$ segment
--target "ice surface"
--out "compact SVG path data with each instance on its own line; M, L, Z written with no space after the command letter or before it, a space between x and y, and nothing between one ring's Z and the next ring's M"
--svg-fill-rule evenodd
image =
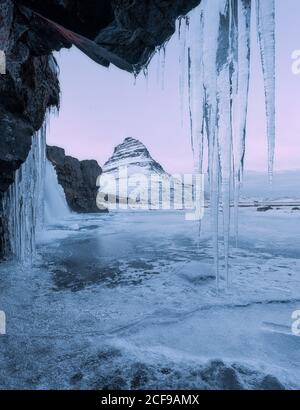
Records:
M209 241L211 230L208 214L203 221L201 242L198 246L197 226L186 222L183 212L118 213L103 215L72 215L68 222L46 232L48 237L38 244L38 259L31 269L10 263L3 263L0 268L1 286L0 292L1 308L7 313L8 335L0 338L0 384L2 388L142 388L295 388L300 386L299 351L299 339L291 333L291 313L299 308L299 269L300 213L273 211L269 214L258 214L255 209L241 209L240 214L240 248L231 252L232 283L230 289L216 294L211 263L214 253Z

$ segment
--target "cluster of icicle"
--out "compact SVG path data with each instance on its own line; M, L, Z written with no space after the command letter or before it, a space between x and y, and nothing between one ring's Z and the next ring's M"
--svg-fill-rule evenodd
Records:
M250 68L250 46L251 14L256 5L257 27L265 86L269 156L269 174L271 180L273 171L275 132L275 0L202 0L201 4L185 20L185 26L181 21L180 34L182 45L182 69L180 85L182 95L186 76L189 87L189 104L192 140L196 172L203 173L203 161L204 145L207 141L209 172L211 211L213 231L213 241L216 277L218 289L220 284L219 253L219 209L222 209L225 262L225 273L228 285L230 280L228 266L230 230L230 205L235 202L235 228L237 236L237 219L240 188L242 181L245 150L246 127Z
M44 182L46 157L46 126L44 125L39 132L33 135L32 140L32 146L29 154L26 160L16 172L15 180L5 195L4 202L4 209L8 223L9 241L8 247L15 259L24 263L31 262L35 254L36 244L36 232L43 220L44 197Z

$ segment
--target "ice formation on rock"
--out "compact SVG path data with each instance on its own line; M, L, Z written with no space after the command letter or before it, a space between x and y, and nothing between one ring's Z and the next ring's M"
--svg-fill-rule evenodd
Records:
M43 229L45 224L49 224L70 216L71 214L67 205L65 195L62 188L58 183L56 172L52 164L46 158L46 125L44 125L39 132L33 135L32 140L32 146L29 154L26 160L16 173L14 182L5 195L4 202L4 209L7 222L8 234L7 254L12 254L15 260L25 263L31 263L35 255L36 245L36 235L39 230Z
M16 172L15 180L5 195L4 202L4 206L8 227L8 244L9 250L16 260L23 262L31 262L35 254L36 240L36 231L43 224L44 204L44 185L46 140L46 126L43 126L39 132L33 135L32 140L32 146L29 154L26 160Z

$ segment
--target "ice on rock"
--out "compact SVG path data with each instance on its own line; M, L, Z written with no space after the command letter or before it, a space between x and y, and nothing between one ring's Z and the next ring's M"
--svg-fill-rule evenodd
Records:
M65 195L62 188L58 183L56 172L53 166L46 158L46 124L41 129L41 130L33 135L31 149L27 158L20 168L16 171L15 182L11 185L4 198L4 210L8 226L7 254L12 254L15 260L25 263L31 263L35 255L37 233L43 229L45 224L49 224L70 216L71 214L67 205Z
M46 155L46 126L43 126L40 131L32 137L32 146L29 154L26 160L16 172L15 181L10 187L4 198L4 211L8 222L9 242L7 245L15 259L24 263L31 262L35 254L36 238L36 231L43 224L44 204L44 199L43 195L44 191L45 159Z
M242 181L245 150L246 129L250 68L250 41L251 11L254 3L249 0L204 0L190 15L190 23L187 64L188 70L189 100L192 144L196 171L203 172L203 162L204 142L207 141L208 153L208 169L210 188L211 214L216 278L218 288L220 283L219 270L219 209L222 209L225 274L228 286L230 281L229 269L230 210L232 201L235 205L235 231L237 236L239 194ZM257 0L257 22L265 83L265 87L269 149L269 172L272 176L274 152L275 132L275 15L274 0Z

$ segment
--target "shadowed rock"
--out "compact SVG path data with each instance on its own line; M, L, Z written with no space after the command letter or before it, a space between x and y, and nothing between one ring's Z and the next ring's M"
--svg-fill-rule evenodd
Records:
M258 207L257 210L259 212L266 212L274 209L272 208L274 207L268 206L261 206L263 207Z
M59 184L63 187L68 205L73 211L81 213L91 213L102 212L97 208L96 201L97 191L96 182L97 178L102 172L101 168L95 160L91 160L79 161L78 159L65 155L65 151L61 148L53 146L53 147L47 146L47 156L56 169Z

